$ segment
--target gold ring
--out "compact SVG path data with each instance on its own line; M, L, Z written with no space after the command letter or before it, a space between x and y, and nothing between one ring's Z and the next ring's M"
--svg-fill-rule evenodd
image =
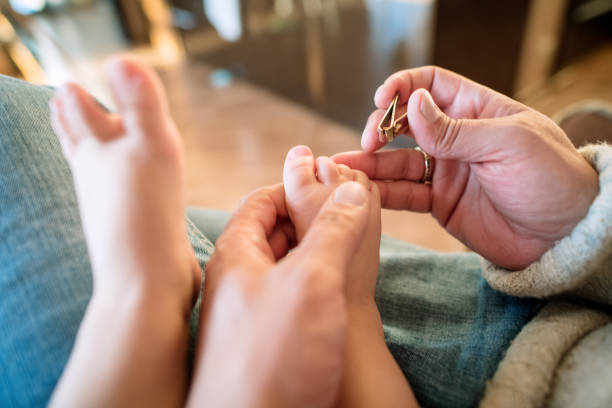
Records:
M433 157L419 147L416 147L415 150L420 152L423 156L424 160L424 172L420 183L429 185L432 184L433 174Z

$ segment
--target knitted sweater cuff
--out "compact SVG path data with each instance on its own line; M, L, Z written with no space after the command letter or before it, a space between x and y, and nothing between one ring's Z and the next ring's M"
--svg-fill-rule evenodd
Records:
M612 146L602 144L585 146L579 151L599 174L600 191L591 206L585 218L578 223L570 235L557 242L554 247L544 253L538 261L519 271L511 271L497 266L484 259L481 260L484 277L494 289L516 296L525 296L541 298L562 295L576 296L600 303L612 305Z

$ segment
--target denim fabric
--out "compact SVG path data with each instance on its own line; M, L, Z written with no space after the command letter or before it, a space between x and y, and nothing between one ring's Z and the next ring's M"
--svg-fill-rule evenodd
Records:
M419 248L398 240L383 236L381 244L381 263L376 293L376 299L382 317L387 344L409 381L420 404L426 407L468 407L477 406L484 392L486 381L492 377L510 342L541 307L542 301L534 299L512 297L493 290L481 276L480 259L475 253L440 253Z
M0 76L0 407L28 407L45 405L68 359L78 328L91 294L92 282L89 260L80 222L76 198L69 169L50 125L48 106L51 90L6 77ZM202 264L206 260L213 246L189 223L189 236Z
M231 216L231 213L218 210L195 207L189 207L187 210L187 216L200 231L214 244L223 231Z
M387 344L410 383L421 406L428 407L476 407L484 393L486 382L494 373L511 341L544 303L536 299L512 297L493 290L481 276L480 258L474 253L441 253L427 250L383 235L381 243L381 262L377 284L376 299L382 317ZM222 231L229 214L213 210L190 208L187 215L201 231L214 242Z
M80 322L91 294L91 272L70 173L50 126L47 104L52 91L0 76L0 406L41 406L46 403L68 358ZM540 301L512 298L493 291L481 278L478 257L473 254L441 254L417 248L393 239L383 238L381 250L382 258L377 294L388 344L414 389L421 405L448 407L475 406L482 394L486 379L491 377L510 341L533 314ZM203 266L213 247L205 236L216 239L228 218L227 213L198 209L189 209L188 235ZM198 314L195 307L193 316L194 332Z

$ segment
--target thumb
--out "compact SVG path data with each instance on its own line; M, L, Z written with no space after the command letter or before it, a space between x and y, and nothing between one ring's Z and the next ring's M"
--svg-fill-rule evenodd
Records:
M412 94L408 103L408 118L411 132L420 147L435 158L464 161L478 161L486 156L494 146L493 140L497 132L495 128L500 125L499 119L457 119L449 117L437 106L429 92L424 89L419 89Z
M368 193L363 185L356 182L348 182L339 186L321 209L301 242L294 251L294 259L305 257L312 263L323 265L332 269L344 272L348 266L362 240L368 219L368 208L369 204Z

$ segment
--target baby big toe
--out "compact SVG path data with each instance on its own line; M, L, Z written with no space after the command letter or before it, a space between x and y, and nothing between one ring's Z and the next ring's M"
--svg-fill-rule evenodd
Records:
M283 179L286 193L290 195L294 194L300 189L316 183L314 158L309 148L305 146L296 146L289 151L285 160L283 172Z
M161 82L158 77L152 70L131 57L116 57L108 62L105 68L110 81L111 89L120 111L124 119L124 125L129 134L137 134L143 136L150 137L167 135L172 125L168 110L165 96Z

